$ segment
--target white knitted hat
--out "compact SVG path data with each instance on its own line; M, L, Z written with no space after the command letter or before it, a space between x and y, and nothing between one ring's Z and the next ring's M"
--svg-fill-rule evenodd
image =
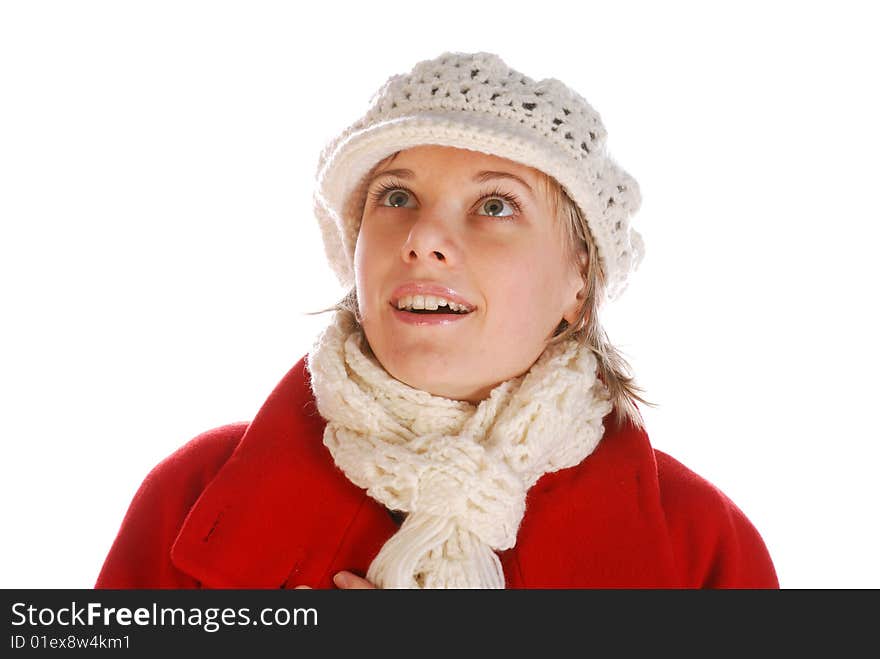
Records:
M615 163L606 150L606 132L599 114L576 92L554 78L536 81L510 68L496 54L446 52L435 59L418 62L410 73L392 76L372 97L366 114L328 143L320 155L314 201L327 256L343 288L354 286L354 252L366 193L365 176L376 163L397 151L419 145L432 144L471 149L512 160L537 169L555 178L584 213L599 252L608 300L618 297L626 288L628 275L640 264L645 252L640 234L630 227L630 217L638 211L642 199L637 181Z

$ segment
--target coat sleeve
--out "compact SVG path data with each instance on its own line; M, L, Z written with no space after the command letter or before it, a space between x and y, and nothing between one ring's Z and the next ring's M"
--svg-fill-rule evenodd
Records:
M198 435L154 467L143 481L130 504L95 583L95 589L198 588L200 584L193 578L177 569L170 560L171 548L187 515L207 485L233 452L247 427L248 423L236 423L215 428Z
M662 501L678 567L687 587L704 588L780 588L774 565L764 541L755 527L742 511L718 488L666 454L656 451Z

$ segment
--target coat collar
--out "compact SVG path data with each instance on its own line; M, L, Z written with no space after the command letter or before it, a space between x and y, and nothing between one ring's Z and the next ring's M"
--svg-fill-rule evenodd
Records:
M170 552L173 564L208 588L280 588L295 578L298 583L320 584L328 580L330 566L360 510L369 513L362 523L385 524L374 539L380 546L396 529L382 506L354 484L338 469L323 442L324 419L318 414L305 357L288 371L259 410L228 460L204 489L187 516ZM644 431L629 425L611 430L613 410L605 419L606 435L582 466L547 474L537 482L528 496L541 497L560 486L568 489L570 497L597 503L602 515L584 522L604 529L590 543L608 547L600 553L621 558L634 547L654 546L652 563L640 565L647 575L670 572L673 559L664 548L667 544L654 452ZM606 526L630 519L621 549L621 538ZM528 543L530 523L527 515L520 538Z
M336 467L321 439L325 422L318 413L311 391L309 374L304 356L280 381L247 428L240 442L228 460L204 490L189 513L172 547L171 558L175 566L197 579L206 588L276 588L284 586L290 574L307 568L318 574L324 567L321 557L332 556L348 524L367 495L349 481Z

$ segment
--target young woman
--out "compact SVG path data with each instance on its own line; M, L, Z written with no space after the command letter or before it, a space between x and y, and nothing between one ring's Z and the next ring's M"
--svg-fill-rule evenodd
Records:
M328 259L347 291L314 346L282 379L251 423L225 425L196 437L152 470L133 500L96 583L98 588L400 588L779 587L774 567L759 533L737 506L718 489L671 457L651 447L636 401L647 403L600 325L600 307L621 294L643 255L642 240L629 222L640 206L639 184L610 157L600 116L580 95L556 79L534 80L510 68L496 54L445 53L387 81L375 95L366 114L330 143L320 156L315 201Z

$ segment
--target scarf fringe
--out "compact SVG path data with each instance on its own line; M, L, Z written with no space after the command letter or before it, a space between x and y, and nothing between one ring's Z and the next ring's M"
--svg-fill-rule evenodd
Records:
M503 589L505 584L503 571L498 555L472 533L459 527L454 520L416 512L409 515L397 533L389 539L374 559L367 573L367 579L379 588L388 589L466 589L470 588L487 589Z

